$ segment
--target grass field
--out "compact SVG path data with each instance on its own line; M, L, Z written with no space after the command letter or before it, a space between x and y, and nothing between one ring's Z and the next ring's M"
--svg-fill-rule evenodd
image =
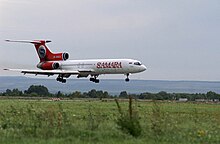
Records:
M135 137L130 134L118 125L118 120L121 116L115 101L94 101L84 100L62 101L57 102L37 100L33 101L21 100L0 100L0 143L23 143L52 143L50 144L63 143L67 144L70 143L100 143L110 144L115 143L130 144L163 143L161 144L179 143L184 144L189 143L208 144L213 143L220 144L220 104L189 103L163 102L148 102L134 101L132 107L137 119L140 124L140 134ZM129 113L128 108L128 101L118 101L124 114Z

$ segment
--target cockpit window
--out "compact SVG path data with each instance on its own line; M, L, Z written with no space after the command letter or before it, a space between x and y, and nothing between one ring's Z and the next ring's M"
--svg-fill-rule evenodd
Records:
M139 62L135 62L134 65L137 65L141 66L141 63Z

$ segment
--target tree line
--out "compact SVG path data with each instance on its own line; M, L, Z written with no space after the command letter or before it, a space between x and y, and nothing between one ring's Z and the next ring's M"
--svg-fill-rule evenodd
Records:
M213 100L220 100L220 94L210 91L206 93L196 93L192 94L188 93L168 93L163 91L156 93L151 93L147 92L139 94L129 94L125 91L123 91L118 95L112 95L110 94L106 91L100 91L93 89L91 91L87 92L82 92L76 91L68 94L58 91L58 92L54 94L49 92L48 88L44 86L40 85L31 85L27 90L23 91L22 91L18 89L11 89L13 90L8 89L4 92L0 94L0 96L12 96L17 97L15 96L30 97L48 97L67 98L71 98L69 99L78 98L101 98L99 99L106 98L113 98L117 97L122 98L127 98L130 96L137 99L156 100L179 100L180 98L184 98L188 100L189 101L195 101L196 99Z

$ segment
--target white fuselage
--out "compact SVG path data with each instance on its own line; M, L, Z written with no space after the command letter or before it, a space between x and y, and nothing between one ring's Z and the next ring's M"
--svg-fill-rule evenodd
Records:
M108 74L122 74L137 73L142 72L146 70L146 67L138 61L137 60L129 59L91 59L87 60L70 60L58 62L60 63L60 69L65 70L70 70L87 71L91 71L93 75Z

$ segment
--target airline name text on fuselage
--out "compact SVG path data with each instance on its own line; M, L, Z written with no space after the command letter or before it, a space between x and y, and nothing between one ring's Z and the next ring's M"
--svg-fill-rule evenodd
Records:
M122 68L122 62L98 62L96 66L98 69L107 68Z

